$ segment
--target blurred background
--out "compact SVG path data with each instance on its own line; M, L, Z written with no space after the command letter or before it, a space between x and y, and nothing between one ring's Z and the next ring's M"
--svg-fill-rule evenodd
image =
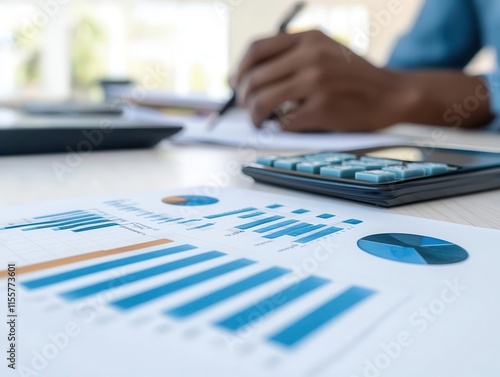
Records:
M155 79L154 89L184 95L200 95L218 98L228 94L227 79L251 40L274 33L282 16L295 1L283 0L83 0L1 0L0 5L0 100L39 99L100 99L99 80L103 78L119 79L128 78L139 84L146 77ZM383 65L397 37L410 26L421 5L423 0L404 1L392 0L310 0L308 8L293 24L292 31L318 28L378 65ZM480 69L487 65L487 52L474 64Z

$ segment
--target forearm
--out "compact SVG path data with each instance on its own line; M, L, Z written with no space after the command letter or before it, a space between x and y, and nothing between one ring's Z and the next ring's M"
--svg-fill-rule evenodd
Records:
M458 71L391 71L399 87L398 94L396 95L399 109L395 109L397 122L405 122L446 126L458 128L475 128L484 126L492 121L493 115L490 106L490 95L484 79L480 77L468 76Z

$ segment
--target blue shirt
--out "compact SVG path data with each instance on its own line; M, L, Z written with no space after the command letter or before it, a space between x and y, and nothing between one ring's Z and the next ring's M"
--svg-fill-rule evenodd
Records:
M403 69L445 68L449 69L463 69L482 47L492 47L496 50L497 62L500 62L500 0L427 0L424 5L416 22L411 31L399 40L388 63L388 67ZM500 68L497 67L496 71L485 74L490 92L491 111L497 116L490 128L500 130Z

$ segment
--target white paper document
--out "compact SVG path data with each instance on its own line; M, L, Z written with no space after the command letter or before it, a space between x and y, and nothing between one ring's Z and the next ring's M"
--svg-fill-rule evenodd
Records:
M431 297L447 281L458 279L469 288L470 294L486 300L490 294L486 282L492 283L491 274L500 261L500 232L394 215L377 210L347 205L331 199L305 200L244 190L215 190L211 187L184 190L61 201L20 208L12 207L0 217L0 295L14 299L3 302L7 325L1 336L13 335L1 364L2 376L98 377L175 376L313 376L355 357L361 345L371 342L370 334L401 321L402 311L412 300ZM485 322L500 314L499 300L494 300L487 313L481 313ZM364 366L355 361L348 365L346 377L362 375ZM492 346L487 340L481 347Z
M267 122L264 128L260 130L254 127L247 111L240 109L232 109L222 117L214 128L210 130L207 118L192 116L171 116L159 115L164 120L168 120L184 126L184 130L173 137L174 141L185 143L206 143L262 149L288 149L311 150L326 150L339 151L405 143L408 139L404 137L379 133L344 133L340 132L324 133L294 133L281 131L274 122ZM141 110L140 114L149 118L158 116L153 111Z

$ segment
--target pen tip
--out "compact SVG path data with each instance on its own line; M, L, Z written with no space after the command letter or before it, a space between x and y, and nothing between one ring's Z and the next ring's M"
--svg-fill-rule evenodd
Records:
M213 130L217 123L219 119L219 115L215 113L211 113L213 114L210 114L207 120L208 128L209 130Z

